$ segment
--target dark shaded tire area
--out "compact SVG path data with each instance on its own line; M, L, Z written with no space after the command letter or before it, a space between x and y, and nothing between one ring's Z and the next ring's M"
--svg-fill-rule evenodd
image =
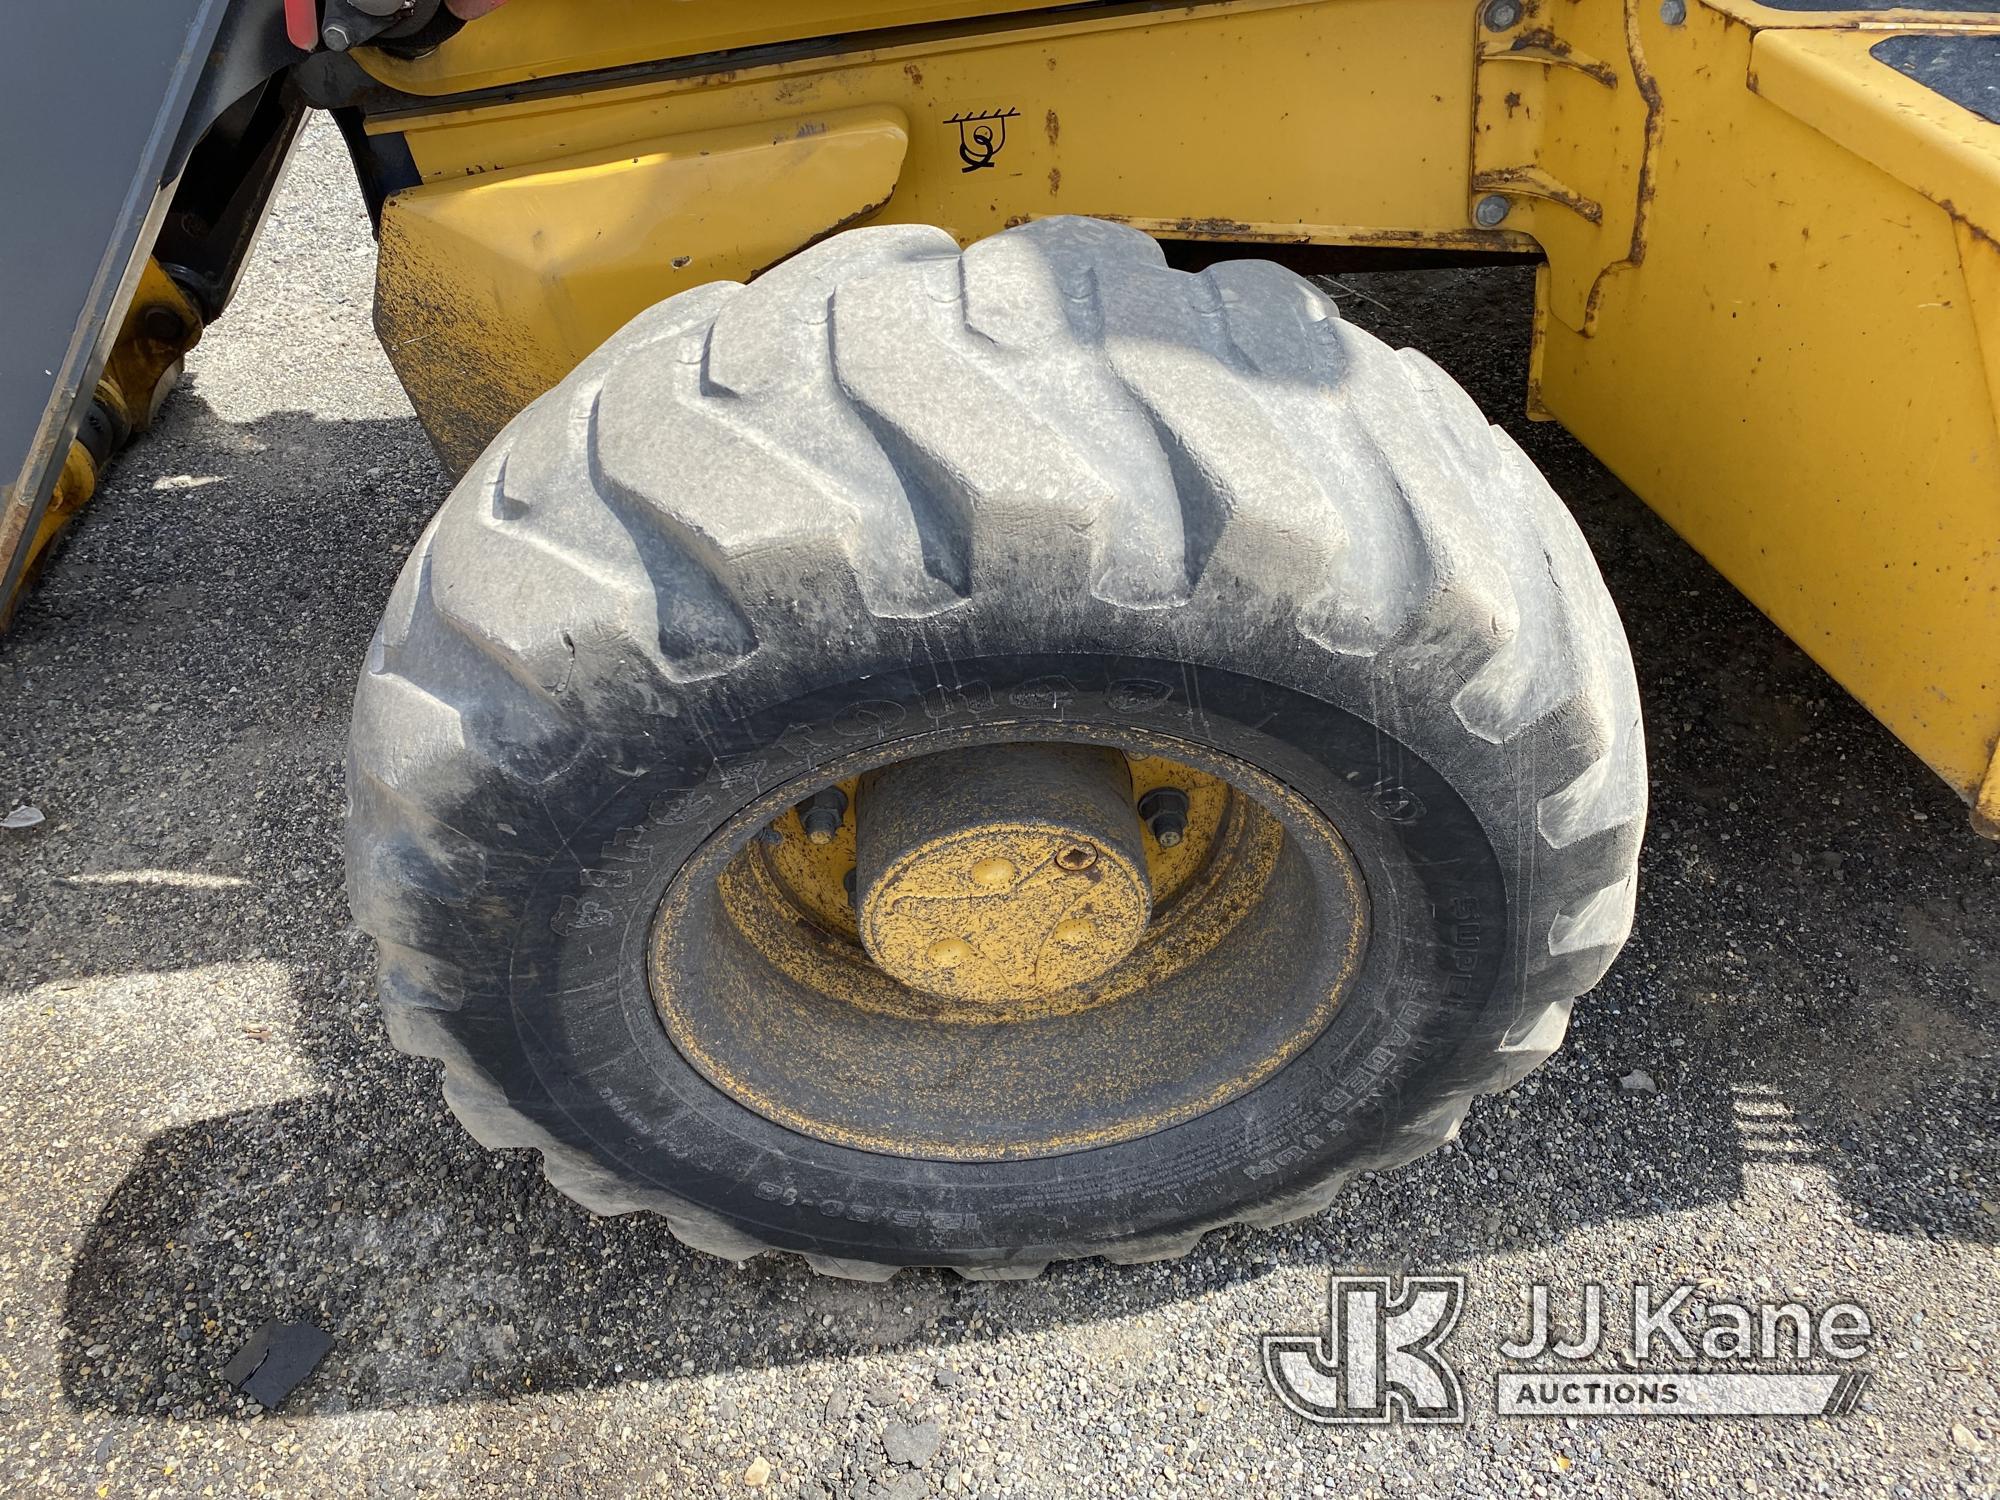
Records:
M1348 325L1310 283L1262 261L1177 273L1145 235L1091 220L1054 219L1014 228L963 251L939 230L887 226L837 235L755 282L698 287L643 314L508 427L451 496L414 551L389 603L357 692L350 760L349 883L355 918L381 945L381 995L397 1045L443 1062L448 1102L481 1142L539 1149L555 1186L597 1212L659 1211L688 1243L731 1257L784 1248L840 1274L879 1276L914 1263L1021 1276L1061 1257L1159 1258L1230 1222L1275 1223L1321 1208L1350 1174L1406 1161L1451 1137L1471 1097L1509 1086L1559 1045L1572 1001L1600 977L1629 931L1646 792L1640 709L1624 635L1583 538L1534 467L1441 370ZM944 1164L855 1150L791 1133L710 1087L672 1048L646 995L644 947L663 890L710 837L815 781L950 740L1116 738L1124 732L1258 771L1336 824L1364 873L1372 914L1363 976L1312 1046L1240 1100L1140 1139L1031 1161Z

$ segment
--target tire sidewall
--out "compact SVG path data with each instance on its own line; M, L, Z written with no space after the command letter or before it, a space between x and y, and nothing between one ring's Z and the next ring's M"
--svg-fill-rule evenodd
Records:
M468 1000L459 1029L482 1069L560 1145L586 1154L631 1185L717 1214L765 1244L884 1264L993 1264L999 1251L1024 1263L1215 1227L1339 1176L1412 1156L1411 1130L1446 1119L1475 1057L1485 1057L1521 1010L1508 882L1487 824L1436 768L1386 728L1301 690L1223 668L1115 654L1018 654L954 660L949 674L896 667L747 708L707 710L635 776L554 779L543 789L547 858L518 860L490 898L511 914L497 983ZM654 915L669 882L705 841L763 795L866 753L909 754L968 738L1066 738L1123 730L1175 739L1201 752L1247 762L1276 779L1339 828L1368 886L1367 954L1335 1018L1301 1055L1251 1091L1198 1117L1133 1141L1019 1162L945 1163L882 1155L807 1138L763 1118L715 1089L672 1045L652 1004L644 960Z

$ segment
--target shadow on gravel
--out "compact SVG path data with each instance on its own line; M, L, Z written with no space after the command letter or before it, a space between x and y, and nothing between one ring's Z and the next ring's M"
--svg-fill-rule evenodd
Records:
M2000 919L1996 861L1945 790L1559 430L1519 422L1526 275L1450 273L1436 277L1352 277L1339 292L1351 315L1397 342L1420 341L1521 438L1580 516L1626 613L1648 702L1655 794L1637 936L1609 979L1579 1009L1569 1048L1521 1089L1476 1108L1457 1147L1402 1171L1356 1184L1332 1214L1267 1235L1231 1230L1174 1266L1064 1265L1034 1284L977 1284L916 1272L879 1287L817 1280L792 1261L765 1258L739 1270L684 1249L649 1220L594 1220L553 1194L527 1153L488 1154L465 1137L439 1105L433 1068L389 1052L368 993L368 956L339 905L337 794L291 802L304 835L279 852L248 850L258 886L128 915L126 928L74 943L63 964L74 973L129 969L132 923L179 923L196 962L283 955L293 971L302 1043L325 1091L204 1121L151 1138L74 1253L61 1354L66 1398L83 1407L190 1418L229 1406L218 1372L253 1326L271 1316L315 1321L335 1336L335 1351L298 1399L318 1412L418 1405L834 1358L861 1346L937 1349L1130 1314L1256 1277L1274 1265L1477 1267L1497 1250L1554 1245L1577 1227L1689 1211L1775 1222L1785 1194L1811 1192L1877 1233L1989 1243L2000 1237L1977 1184L1991 1183ZM330 427L284 416L248 429L272 471L260 521L307 564L286 580L247 569L234 591L243 618L309 622L306 637L220 643L186 690L211 703L219 680L238 686L214 732L269 737L271 786L336 754L346 686L391 576L434 496L377 503L358 533L325 526L323 464L359 444L394 464L418 442L409 423ZM268 661L274 648L326 660L327 684L304 695ZM156 548L127 562L171 588L172 562ZM1654 1094L1620 1087L1635 1070L1655 1080Z

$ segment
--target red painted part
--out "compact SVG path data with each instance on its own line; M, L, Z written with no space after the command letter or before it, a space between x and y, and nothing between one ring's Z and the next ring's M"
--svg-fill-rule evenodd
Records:
M284 11L288 37L294 45L305 51L312 51L317 44L318 36L317 5L315 0L284 0Z

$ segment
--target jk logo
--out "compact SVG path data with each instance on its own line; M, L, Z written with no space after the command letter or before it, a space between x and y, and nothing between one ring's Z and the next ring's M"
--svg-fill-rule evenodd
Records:
M1386 1423L1397 1420L1413 1423L1458 1424L1466 1420L1463 1394L1456 1374L1438 1352L1460 1317L1465 1295L1464 1276L1408 1276L1397 1291L1389 1277L1330 1276L1327 1329L1321 1334L1265 1334L1260 1341L1266 1378L1287 1407L1316 1423Z

